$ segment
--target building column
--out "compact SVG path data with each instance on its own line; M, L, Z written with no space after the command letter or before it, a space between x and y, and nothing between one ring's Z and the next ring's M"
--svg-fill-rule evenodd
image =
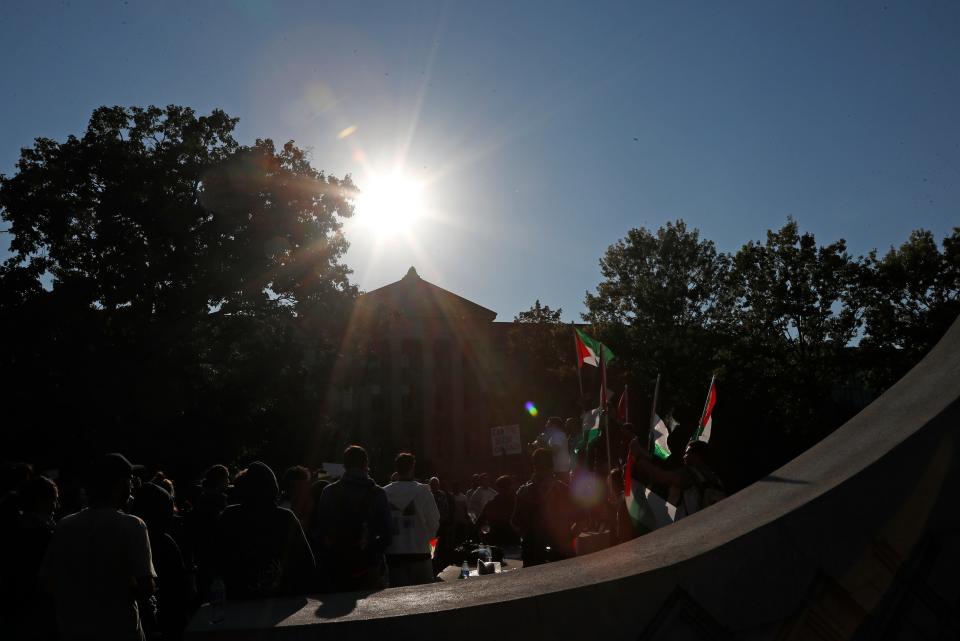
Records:
M386 400L389 404L390 410L389 429L394 443L401 442L402 411L401 388L403 382L401 378L402 337L399 331L390 337L390 363L389 388L385 391L390 395Z
M450 423L445 427L450 432L447 441L450 445L452 451L444 454L452 457L458 464L463 462L465 447L464 414L463 373L464 347L457 337L451 337L451 382L450 386L451 392L451 410L449 414Z
M437 428L435 421L435 386L432 337L421 332L422 368L421 372L422 398L422 418L416 445L423 453L427 457L435 462L433 449L436 441L432 438Z

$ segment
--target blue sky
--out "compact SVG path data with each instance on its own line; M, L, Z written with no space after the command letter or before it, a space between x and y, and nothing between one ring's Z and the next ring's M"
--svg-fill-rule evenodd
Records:
M354 281L368 290L398 279L414 264L423 277L495 310L506 321L538 299L576 319L585 293L600 281L598 258L630 228L682 218L728 252L793 218L824 243L845 237L854 254L901 243L915 227L931 229L940 239L960 218L960 2L610 2L208 2L5 2L0 27L5 87L0 106L0 172L11 175L20 149L38 135L60 139L83 130L91 111L99 105L185 104L205 113L216 106L241 119L236 136L247 144L255 138L291 139L312 150L314 165L336 175L351 174L362 189L369 176L402 160L407 175L428 181L422 194L432 213L402 234L383 234L356 224L348 232ZM337 134L352 125L357 132L341 141Z

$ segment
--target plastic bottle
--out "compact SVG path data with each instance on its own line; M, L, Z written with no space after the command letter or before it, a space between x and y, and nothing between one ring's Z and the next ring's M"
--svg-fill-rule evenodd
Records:
M218 623L223 621L225 617L224 611L226 591L225 585L223 581L220 577L215 577L211 584L210 591L210 623Z
M464 560L460 572L459 579L465 579L469 577L470 571L469 566L466 560Z

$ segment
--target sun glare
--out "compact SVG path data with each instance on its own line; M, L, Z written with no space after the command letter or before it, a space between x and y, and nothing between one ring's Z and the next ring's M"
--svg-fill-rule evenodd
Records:
M398 172L390 174L369 176L360 187L360 193L355 203L355 210L358 222L381 231L401 231L409 229L424 213L423 191L422 185L410 177Z

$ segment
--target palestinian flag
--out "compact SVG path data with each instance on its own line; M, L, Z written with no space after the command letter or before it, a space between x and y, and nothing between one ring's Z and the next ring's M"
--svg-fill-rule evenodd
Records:
M671 454L668 443L669 431L665 422L656 413L653 418L651 429L652 445L653 455L662 460L666 460Z
M711 382L702 418L694 440L699 440L705 442L709 442L712 429L712 412L717 401L717 392L714 379Z
M574 453L578 454L589 449L600 436L602 432L600 420L600 409L598 408L583 413L581 417L582 432L574 448Z
M598 408L585 413L582 418L582 425L585 436L584 443L587 448L596 440L598 439L601 433L601 427L600 418L601 410Z
M614 355L610 349L598 341L590 337L578 329L574 328L575 334L575 342L579 369L586 363L595 367L600 367L600 353L602 348L603 354L603 359L607 364L614 359Z

